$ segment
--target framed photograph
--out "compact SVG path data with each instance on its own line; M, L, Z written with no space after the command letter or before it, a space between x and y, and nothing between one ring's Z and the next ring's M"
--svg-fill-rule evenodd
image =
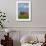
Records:
M31 1L16 1L16 20L19 21L31 21Z

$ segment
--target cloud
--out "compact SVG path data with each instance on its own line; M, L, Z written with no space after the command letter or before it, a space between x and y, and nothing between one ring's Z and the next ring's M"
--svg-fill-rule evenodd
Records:
M24 8L28 8L27 4L26 6L25 4Z

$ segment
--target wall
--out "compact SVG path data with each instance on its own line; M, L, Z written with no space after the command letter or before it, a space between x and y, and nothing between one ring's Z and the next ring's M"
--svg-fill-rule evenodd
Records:
M45 3L46 5L46 0L32 0L32 21L26 22L17 22L16 19L16 0L0 0L0 10L5 11L7 16L8 21L6 25L4 26L9 27L46 27L46 6Z

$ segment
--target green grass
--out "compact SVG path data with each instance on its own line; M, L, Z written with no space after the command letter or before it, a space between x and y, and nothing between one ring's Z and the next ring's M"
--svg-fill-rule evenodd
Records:
M29 19L29 16L21 15L19 15L18 18L21 19Z

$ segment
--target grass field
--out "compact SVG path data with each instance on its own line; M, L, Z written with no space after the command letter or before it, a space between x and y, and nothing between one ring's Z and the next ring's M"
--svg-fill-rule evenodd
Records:
M18 16L19 19L29 19L29 16L27 12L21 12Z

